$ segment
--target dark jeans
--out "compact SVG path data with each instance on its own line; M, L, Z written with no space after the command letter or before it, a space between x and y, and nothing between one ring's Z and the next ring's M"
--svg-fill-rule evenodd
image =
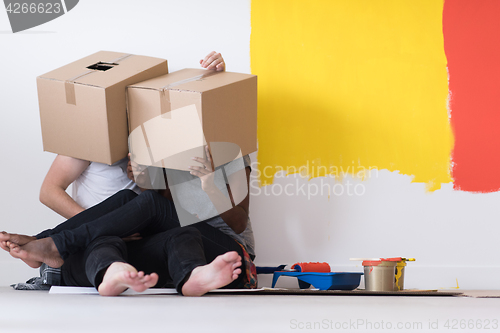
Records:
M128 262L137 269L149 274L155 271L159 276L157 287L163 287L171 281L180 293L184 281L188 279L191 272L195 267L209 263L218 256L229 251L237 251L243 259L243 253L239 244L229 236L203 222L180 228L175 208L172 202L152 191L147 191L138 196L133 191L123 190L103 202L77 215L53 229L47 230L36 236L37 238L52 237L65 262L61 269L65 285L88 286L99 287L105 270L114 262ZM120 237L128 236L139 231L144 239L125 243ZM226 288L234 288L243 283L245 277L243 273ZM245 272L244 262L241 271Z
M139 195L130 190L122 190L101 203L82 212L55 227L44 231L36 236L38 239L48 237L52 238L63 260L67 259L69 255L85 249L95 239L102 236L111 236L126 237L138 232L143 236L151 235L180 226L176 211L173 202L152 191L146 191Z
M100 237L93 241L85 251L69 256L62 268L63 281L67 285L99 287L106 269L114 262L123 262L131 264L138 270L149 274L155 272L160 276L156 287L164 287L171 284L180 292L184 283L189 277L193 269L211 262L218 256L229 251L236 251L243 258L242 248L231 237L203 222L194 225L176 228L141 239L137 241L125 242L120 237ZM243 273L238 276L240 277L224 288L236 288L241 287L245 280L245 274ZM245 267L242 261L242 272L245 272Z

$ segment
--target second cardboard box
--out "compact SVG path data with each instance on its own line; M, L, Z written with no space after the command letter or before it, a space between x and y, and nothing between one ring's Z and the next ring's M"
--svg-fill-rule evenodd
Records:
M202 69L185 69L128 86L127 92L129 125L129 147L134 159L138 164L182 170L189 170L187 166L196 164L190 158L194 156L203 157L203 146L208 144L212 152L215 167L231 161L238 156L249 154L257 150L257 76L238 73L209 71Z

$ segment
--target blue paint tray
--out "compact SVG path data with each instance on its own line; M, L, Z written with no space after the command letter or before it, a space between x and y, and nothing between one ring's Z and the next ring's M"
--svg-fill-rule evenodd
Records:
M354 290L359 286L362 273L338 272L323 273L313 272L299 272L277 271L273 273L272 289L274 287L277 281L280 276L291 276L297 278L301 289L306 289L311 285L320 290Z

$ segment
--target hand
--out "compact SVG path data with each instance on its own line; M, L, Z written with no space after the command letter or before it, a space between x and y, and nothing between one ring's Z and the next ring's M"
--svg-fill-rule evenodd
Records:
M212 158L208 146L205 146L206 153L207 157L206 159L197 157L193 157L192 159L202 164L202 166L190 166L187 168L191 169L190 174L199 177L201 181L203 191L210 192L216 189L214 181L214 174L212 164Z
M223 58L221 54L214 51L213 51L207 55L204 59L200 60L200 63L202 67L207 69L209 70L214 69L217 71L224 71L225 69L225 63Z

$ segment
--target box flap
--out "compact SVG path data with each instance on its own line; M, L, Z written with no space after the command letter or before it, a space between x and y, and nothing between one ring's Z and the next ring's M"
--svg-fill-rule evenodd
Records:
M175 90L202 92L214 89L247 79L251 77L255 77L255 75L244 74L231 72L224 72L208 71L204 69L185 69L167 74L129 86L136 88L156 89L158 90L163 88Z
M82 84L106 88L124 80L140 72L167 61L163 59L144 56L132 55L124 53L105 51L100 51L93 54L66 65L40 76L42 78L63 81L70 81Z

